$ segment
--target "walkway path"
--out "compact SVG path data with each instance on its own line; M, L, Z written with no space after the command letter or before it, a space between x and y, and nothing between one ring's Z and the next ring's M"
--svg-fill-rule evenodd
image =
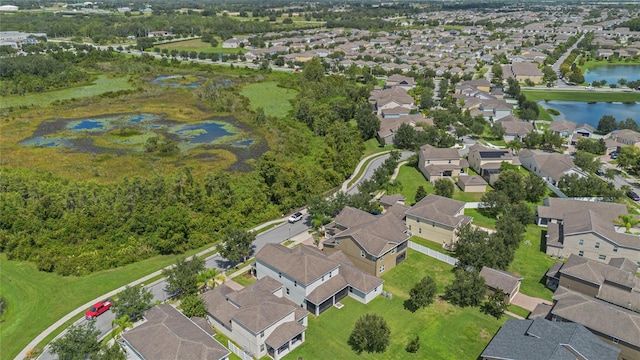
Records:
M550 301L543 299L529 296L518 292L514 297L510 304L512 304L528 310L533 311L537 305L543 303L543 304L552 305Z

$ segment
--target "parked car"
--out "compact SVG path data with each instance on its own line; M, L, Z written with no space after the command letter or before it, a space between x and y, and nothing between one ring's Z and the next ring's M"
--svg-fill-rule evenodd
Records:
M604 171L601 169L600 169L596 171L596 175L601 176L605 175L604 174Z
M617 159L618 155L618 153L617 152L614 152L610 153L610 158L613 159Z
M295 223L299 221L303 218L303 214L300 212L296 212L289 217L288 222L291 223Z
M627 193L627 196L631 199L635 201L640 201L640 195L639 195L635 192L632 191L632 192Z
M90 309L86 311L85 316L85 318L89 320L93 319L98 316L109 310L112 304L111 300L107 299L107 300L94 304Z

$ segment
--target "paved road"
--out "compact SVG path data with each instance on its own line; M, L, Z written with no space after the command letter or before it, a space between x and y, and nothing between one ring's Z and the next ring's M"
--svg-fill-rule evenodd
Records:
M565 60L569 55L577 46L578 43L584 38L585 34L583 34L578 41L575 42L573 46L572 46L561 56L558 59L552 66L552 68L556 73L558 77L557 87L561 88L566 87L574 87L570 85L569 85L562 80L561 78L562 74L560 72L560 67Z
M357 194L359 185L363 180L371 179L376 169L381 166L384 161L390 157L389 152L383 155L376 158L369 163L366 168L364 172L358 180L351 186L345 192L350 195ZM407 151L403 151L400 155L400 161L407 159L415 153Z

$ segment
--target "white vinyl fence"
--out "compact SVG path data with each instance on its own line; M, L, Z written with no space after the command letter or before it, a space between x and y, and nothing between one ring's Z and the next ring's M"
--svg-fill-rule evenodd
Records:
M458 260L445 254L439 252L428 248L410 241L409 240L408 247L410 248L431 257L454 266L457 264Z
M229 350L238 356L243 360L253 360L253 357L249 355L240 348L230 341L228 341L228 346Z

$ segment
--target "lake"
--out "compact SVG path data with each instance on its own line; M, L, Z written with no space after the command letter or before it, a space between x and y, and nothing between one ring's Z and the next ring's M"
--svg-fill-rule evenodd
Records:
M619 79L623 78L629 81L640 79L640 65L606 65L604 66L600 66L596 68L585 71L584 76L585 82L590 83L594 81L599 81L606 80L608 84L617 84Z
M545 109L550 108L557 110L562 114L556 116L552 116L554 120L568 120L579 124L586 123L596 128L600 119L604 115L611 115L615 117L618 122L627 118L631 118L640 123L640 103L627 104L621 103L608 103L604 102L592 103L573 101L561 101L553 100L551 101L541 101L537 102Z

